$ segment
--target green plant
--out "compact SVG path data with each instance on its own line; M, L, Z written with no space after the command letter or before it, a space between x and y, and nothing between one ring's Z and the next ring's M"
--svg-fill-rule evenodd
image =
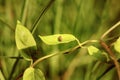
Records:
M44 42L49 45L54 45L64 43L66 43L76 40L78 43L79 44L77 48L57 53L55 53L45 56L41 58L40 58L33 63L33 62L32 58L29 58L23 55L23 56L26 60L31 61L31 63L30 67L25 70L27 71L25 71L23 76L23 80L37 80L39 79L44 80L43 75L39 69L35 71L34 69L37 69L35 68L34 67L43 60L54 56L57 55L69 53L72 51L76 50L78 47L81 48L88 48L88 50L89 54L94 56L101 60L106 62L113 61L114 64L117 70L119 79L120 79L120 71L119 64L115 55L109 47L103 40L106 35L108 34L114 29L120 25L120 22L117 23L117 24L112 27L107 31L104 33L100 39L101 40L89 40L82 43L80 43L78 39L72 35L70 34L58 34L47 36L39 36L42 40ZM16 42L18 49L23 50L21 49L25 49L27 48L36 46L35 40L33 39L32 35L25 27L21 25L19 21L17 22L16 33ZM91 42L96 43L94 42L99 42L104 49L106 51L102 51L93 46L84 47L82 46L89 43ZM115 50L119 52L120 52L119 45L120 42L119 39L114 43ZM40 73L36 74L35 72L40 72Z
M94 32L93 28L90 27L93 26L94 28L99 25L99 20L102 20L100 21L103 27L103 25L105 25L108 18L107 13L108 8L107 5L109 5L109 1L106 1L106 5L102 15L98 14L97 18L93 15L95 15L94 10L90 11L92 8L93 10L92 6L94 2L88 1L89 5L85 7L84 5L86 5L86 0L85 1L79 0L81 1L74 0L76 1L69 0L69 2L58 0L56 1L56 5L52 9L47 16L48 20L52 18L54 19L52 23L47 23L46 19L41 20L42 15L43 15L54 1L55 0L51 0L48 4L43 10L41 14L39 15L38 19L32 19L32 15L28 16L27 13L28 8L31 2L27 0L24 3L23 11L21 11L20 21L17 21L16 28L12 27L8 24L1 20L2 23L7 26L11 29L13 34L15 31L15 42L14 40L12 41L17 43L15 44L10 44L11 37L9 38L10 35L5 32L1 35L3 36L7 36L6 39L3 39L0 50L0 64L1 62L0 67L1 72L0 75L0 79L6 80L6 79L10 80L14 79L19 80L45 80L45 78L49 80L84 80L91 80L89 79L96 80L112 80L113 78L120 79L119 56L120 49L119 42L120 44L119 34L110 36L111 37L105 37L110 35L112 31L117 30L120 24L120 22L119 22L103 33L103 31L99 31L102 36L97 35L98 39L97 39L93 35L93 39L87 40ZM69 9L64 3L70 4L71 2L70 11ZM75 8L73 12L71 12L71 9L74 8L74 4ZM43 28L38 23L41 21ZM85 16L89 17L86 22ZM19 18L15 17L15 22ZM8 29L4 29L6 32L7 30L10 32ZM103 17L100 19L99 15ZM52 25L52 27L50 27L48 24ZM7 54L2 54L2 52L6 53ZM67 16L70 15L70 17L64 17ZM48 36L41 36L43 35L47 35ZM8 1L8 5L9 3L11 1ZM43 27L45 26L49 26L49 27ZM105 2L103 1L98 1L101 2ZM69 26L70 27L65 27L65 26ZM104 27L101 29L104 30ZM20 13L18 9L18 13ZM6 40L5 42L4 44L4 40ZM87 54L85 53L89 53L89 55ZM9 68L8 70L8 66L10 66ZM118 75L114 75L114 73L116 74ZM52 17L48 16L51 15ZM101 11L102 13L102 8ZM96 20L98 21L93 21ZM3 46L6 45L8 46ZM16 48L17 45L17 50Z

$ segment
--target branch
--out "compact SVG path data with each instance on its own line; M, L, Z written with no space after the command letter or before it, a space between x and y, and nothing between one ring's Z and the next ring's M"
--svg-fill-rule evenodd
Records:
M114 54L106 43L101 40L100 39L100 43L103 48L107 51L111 59L112 59L117 70L119 80L120 80L120 67L115 55Z
M102 35L101 40L113 30L119 26L120 25L120 21L118 22L109 29Z
M36 66L38 63L48 58L52 57L56 55L64 54L68 54L80 48L84 48L80 46L82 46L87 44L88 43L94 42L98 42L98 40L89 40L87 41L86 41L82 43L80 43L82 44L74 47L75 48L70 49L60 52L51 54L38 59L39 60L37 60L30 66L32 67Z

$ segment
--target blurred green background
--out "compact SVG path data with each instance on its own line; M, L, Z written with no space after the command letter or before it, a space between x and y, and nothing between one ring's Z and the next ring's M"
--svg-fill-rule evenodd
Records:
M72 34L77 37L80 41L81 42L91 39L99 39L103 33L113 25L120 20L120 0L55 0L54 2L44 15L42 17L33 36L34 36L36 41L38 45L38 52L37 56L42 57L49 54L63 51L67 49L75 47L77 44L76 42L72 42L67 44L62 44L54 46L49 46L43 43L38 37L38 35L50 35L60 33L64 33ZM15 39L15 35L16 21L19 20L31 31L33 27L33 24L47 4L48 4L50 0L0 0L0 80L19 80L23 79L21 77L25 69L29 66L30 62L26 61L23 59L8 58L11 57L16 57L21 56L18 51L16 47ZM36 67L40 68L43 72L45 76L46 80L117 80L117 74L115 68L109 64L102 62L98 60L94 57L89 55L86 49L78 49L70 54L66 54L53 57L46 60L42 62L38 65ZM117 29L108 36L110 36L119 35L120 31L119 29ZM106 72L109 68L111 68L110 71Z

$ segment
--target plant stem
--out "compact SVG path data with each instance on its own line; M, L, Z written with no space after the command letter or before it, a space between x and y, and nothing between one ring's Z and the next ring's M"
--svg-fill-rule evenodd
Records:
M79 59L81 55L79 54L76 55L76 56L71 62L69 66L65 72L62 77L63 80L70 80L71 76L73 73L75 69L78 65L77 63L79 63L75 61L79 61ZM73 49L74 51L79 48L80 48L81 45L81 48L87 48L83 46L85 46L85 45L92 42L92 43L97 42L99 41L97 40L88 40L86 41L81 43L79 47L79 45L77 46L75 46L77 47Z
M14 80L20 80L20 79L23 75L23 73L22 73Z
M107 51L111 59L112 59L117 70L119 80L120 80L120 67L115 55L114 54L107 44L103 41L102 41L105 36L109 34L109 33L120 25L120 21L118 22L109 29L101 36L100 41L101 46Z
M118 22L109 29L102 35L101 40L108 34L113 30L119 26L120 25L120 21Z
M88 43L94 42L98 42L98 40L89 40L87 41L86 41L80 44L82 45L80 46L80 45L75 46L74 48L70 49L60 52L51 54L38 59L38 60L35 61L31 66L31 67L35 67L38 63L48 58L55 56L55 55L66 54L70 53L80 48L83 48L81 47L82 46Z
M43 60L44 60L50 57L57 55L59 53L54 53L49 55L48 55L41 58L40 58L31 65L33 67Z
M35 31L39 22L41 19L42 15L46 13L46 12L49 8L51 5L55 0L50 0L50 1L42 11L39 16L36 20L32 26L33 27L32 29L32 33L33 35Z
M32 67L36 66L38 63L48 58L55 56L55 55L66 54L72 51L73 50L64 50L66 51L55 53L51 54L38 59L38 60L34 62L31 66ZM76 50L76 49L80 47L76 46L74 49Z
M115 55L114 54L109 47L104 41L100 40L100 43L103 48L107 51L111 59L112 59L117 70L119 80L120 80L120 67Z
M76 46L75 48L68 50L67 50L60 52L51 54L38 59L39 60L37 60L30 66L32 67L36 66L38 63L48 58L58 55L62 54L66 54L73 51L74 50L75 50L80 47Z
M81 46L82 46L88 43L92 43L99 42L98 40L88 40L86 41L82 43L81 42Z

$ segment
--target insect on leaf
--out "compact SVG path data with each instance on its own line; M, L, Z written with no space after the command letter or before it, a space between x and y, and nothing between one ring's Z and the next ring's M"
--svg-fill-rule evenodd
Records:
M120 53L120 36L114 44L114 47L116 51Z
M30 67L26 69L23 75L23 80L45 80L45 78L43 74L40 69L32 68L34 67Z
M17 24L15 32L15 36L16 44L18 49L24 49L29 47L36 46L36 43L30 31L19 22L21 21L17 21Z
M54 45L64 43L66 43L76 40L76 37L70 34L56 34L54 35L44 36L40 36L39 34L39 36L43 42L49 45Z

